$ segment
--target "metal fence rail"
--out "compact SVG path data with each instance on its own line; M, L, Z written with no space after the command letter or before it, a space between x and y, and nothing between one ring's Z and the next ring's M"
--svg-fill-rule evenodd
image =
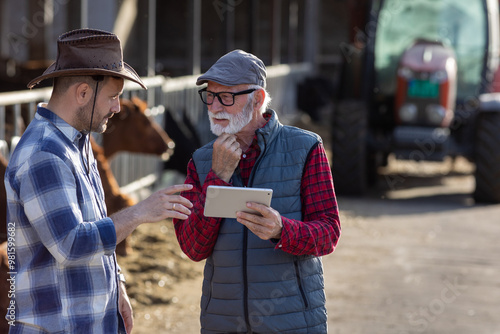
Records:
M194 85L198 76L190 76L174 78L156 76L142 79L148 87L147 91L142 90L138 85L127 81L125 84L123 98L129 98L135 96L147 101L149 107L148 112L160 125L164 125L165 110L169 110L175 120L179 122L186 116L194 126L203 144L214 138L209 129L209 122L206 113L206 108L200 100L197 92L200 87ZM50 98L51 88L36 89L16 92L0 93L0 152L8 159L10 154L22 133L23 129L11 120L23 118L29 122L33 117L38 103L46 101ZM268 67L267 82L267 88L272 98L271 107L277 111L281 121L286 124L296 113L296 91L297 83L309 75L312 69L308 63L292 65L280 65ZM150 186L157 181L163 171L163 163L159 157L142 154L120 153L111 160L111 168L122 190L127 193L133 193ZM96 139L100 141L99 135L95 135Z

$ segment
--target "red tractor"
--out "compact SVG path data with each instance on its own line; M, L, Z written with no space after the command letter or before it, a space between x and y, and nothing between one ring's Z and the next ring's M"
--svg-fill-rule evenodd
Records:
M499 48L498 0L379 0L368 3L369 13L365 27L358 27L358 34L349 46L343 48L345 57L341 90L332 121L332 138L333 174L338 194L362 195L376 179L378 167L386 165L391 153L398 159L441 161L448 157L463 156L476 164L474 196L476 201L500 203L500 97L491 89L498 66Z

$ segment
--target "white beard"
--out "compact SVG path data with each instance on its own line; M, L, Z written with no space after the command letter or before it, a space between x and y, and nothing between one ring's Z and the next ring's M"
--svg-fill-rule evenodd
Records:
M230 114L225 111L219 112L215 114L209 111L208 111L210 123L210 128L212 133L217 136L220 136L222 133L235 134L241 131L252 119L252 110L251 101L249 101L244 107L240 113L234 115ZM213 121L214 117L216 119L229 119L229 124L225 127L219 124L215 124Z

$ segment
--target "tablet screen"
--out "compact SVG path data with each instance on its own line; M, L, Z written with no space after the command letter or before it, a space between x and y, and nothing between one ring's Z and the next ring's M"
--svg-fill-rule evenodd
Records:
M265 188L234 187L220 186L209 186L207 189L206 200L204 210L204 216L209 217L236 218L236 212L241 211L255 213L257 212L246 207L246 202L255 202L270 206L273 190Z

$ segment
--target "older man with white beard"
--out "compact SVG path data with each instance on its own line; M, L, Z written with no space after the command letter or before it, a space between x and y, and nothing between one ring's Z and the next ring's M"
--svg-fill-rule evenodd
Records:
M199 91L202 101L207 105L212 132L219 137L196 151L188 165L186 184L194 185L192 189L181 194L193 203L192 213L186 221L174 219L176 234L182 250L194 261L206 260L201 303L201 333L327 333L327 322L321 257L334 251L340 236L340 221L330 168L320 136L311 132L281 124L275 111L267 108L271 100L266 89L266 69L260 58L240 50L235 50L223 56L204 74L198 78L197 85L208 85ZM270 207L252 202L247 203L248 208L255 210L257 214L238 211L236 219L208 217L203 216L207 189L209 185L266 188L273 188L273 199Z
M253 110L251 102L255 91L262 88L256 85L240 85L247 89L242 90L237 86L229 88L227 89L237 91L237 93L226 93L222 92L220 95L211 91L216 89L217 84L212 82L211 82L206 89L201 90L200 93L202 100L212 101L210 105L208 113L212 132L219 137L222 133L235 134L242 130L251 121L253 116L252 112ZM222 108L217 109L217 105L213 106L213 101L216 96L218 101L219 97L223 101L220 105L225 106L232 103L234 94L243 95L247 95L248 97L241 113L233 114ZM265 100L260 110L261 114L265 111L270 102L270 98L268 94L265 94ZM224 126L222 120L227 120L228 124ZM224 86L220 85L219 86L224 89Z

